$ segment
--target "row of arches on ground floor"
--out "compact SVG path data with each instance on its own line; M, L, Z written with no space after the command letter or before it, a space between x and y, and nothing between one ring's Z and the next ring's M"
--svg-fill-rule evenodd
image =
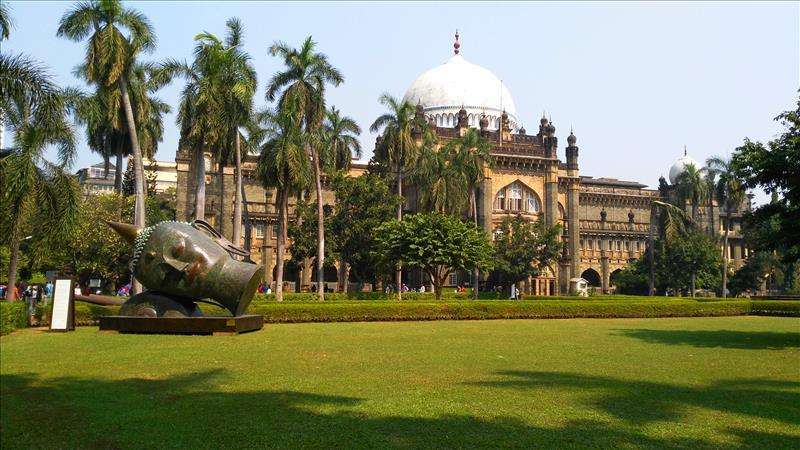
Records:
M585 279L589 284L589 286L598 288L602 287L602 275L598 271L593 268L588 268L581 273L580 277ZM609 286L614 287L616 286L616 281L622 270L623 269L616 269L609 273Z

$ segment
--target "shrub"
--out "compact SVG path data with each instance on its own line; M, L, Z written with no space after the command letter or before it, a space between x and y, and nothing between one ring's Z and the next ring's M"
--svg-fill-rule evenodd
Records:
M28 326L27 305L22 301L14 301L12 302L0 301L0 335L5 335L19 328L23 328Z

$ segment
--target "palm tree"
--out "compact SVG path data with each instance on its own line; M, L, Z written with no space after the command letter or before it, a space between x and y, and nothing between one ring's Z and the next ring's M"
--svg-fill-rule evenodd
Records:
M241 164L241 135L238 129L246 124L252 113L252 100L256 87L256 74L248 54L242 50L243 27L239 19L233 18L226 22L228 32L224 42L209 32L200 33L195 38L194 58L191 65L181 61L169 59L161 63L156 70L156 78L160 84L168 83L177 76L183 77L187 82L182 92L177 121L181 129L181 143L191 148L194 153L195 187L195 219L204 219L206 199L205 166L205 152L210 151L220 170L220 194L222 198L222 169L227 162L234 160L236 171L236 185L234 215L234 243L241 240L242 193ZM220 209L224 204L220 198Z
M419 200L421 208L427 211L460 216L468 199L468 183L466 175L457 164L454 147L446 146L438 149L433 146L423 145L418 160L417 166L411 174L412 181L419 188Z
M341 112L333 105L326 113L326 120L323 126L321 140L323 144L321 147L320 156L325 170L348 170L353 158L361 158L361 147L357 136L361 134L361 129L355 121L350 117L341 115Z
M241 165L241 135L239 128L245 126L252 114L253 99L257 86L256 72L252 64L249 54L243 51L243 26L237 17L228 20L226 24L228 31L224 45L214 38L209 40L215 46L219 47L219 53L222 57L223 62L219 86L224 103L225 119L233 137L235 176L235 181L233 231L233 242L240 246L242 231L242 197L243 191ZM230 139L225 142L230 144Z
M349 168L353 158L361 158L361 147L357 137L361 133L361 129L353 119L347 116L342 116L340 111L332 105L326 114L326 120L322 130L320 139L322 143L320 155L325 171L330 174L335 171L345 171ZM349 271L346 262L340 260L339 275L339 284L343 292L347 292Z
M491 144L485 139L473 128L469 128L463 136L447 143L454 148L454 163L465 176L469 198L470 215L475 226L478 227L477 204L477 190L480 183L486 178L485 171L487 166L492 167L494 162L491 153ZM473 298L477 298L477 294L479 287L479 270L475 268L473 274Z
M388 108L390 111L378 117L369 128L373 133L382 131L375 149L375 159L390 166L396 175L396 181L397 196L402 199L403 178L406 172L414 166L421 152L421 146L417 145L415 137L415 129L420 126L414 118L415 108L410 102L397 100L388 94L383 94L379 99L380 103ZM395 279L399 300L401 297L402 275L402 267L398 262ZM397 210L397 220L402 221L403 205L400 201Z
M325 252L324 223L324 215L322 193L322 168L319 151L321 145L317 131L321 128L326 114L325 97L325 86L328 82L336 87L344 81L342 74L329 63L326 55L315 51L316 44L309 35L298 50L278 41L270 47L269 52L272 56L278 56L284 60L285 70L274 75L268 84L266 98L272 102L279 97L278 109L292 111L298 117L295 125L301 127L309 159L313 165L317 207L318 225L317 232L318 250L316 260L319 287L317 291L320 300L324 300L324 290L322 286L324 279L324 256Z
M684 207L687 202L691 202L691 217L693 221L697 221L697 214L699 207L707 201L709 194L707 181L704 178L703 171L692 164L690 164L685 167L683 172L677 177L676 184L676 193L681 207Z
M151 25L145 16L136 10L124 8L119 0L92 0L78 3L60 19L57 35L78 42L88 38L87 52L85 64L87 81L94 84L110 87L115 85L119 91L124 109L134 164L136 198L134 220L136 226L145 227L145 200L146 190L142 156L128 83L132 68L140 52L151 52L155 47L156 38ZM141 286L134 279L134 291L138 292Z
M286 108L276 112L265 111L258 115L258 126L250 134L250 142L263 142L256 170L257 175L265 188L276 188L275 207L278 214L277 246L275 288L276 300L283 301L284 256L286 243L288 207L288 201L291 196L308 185L310 176L309 162L304 147L304 140L297 122L298 118L289 104Z
M123 158L132 154L128 129L125 123L125 114L119 91L102 86L96 86L93 95L87 95L79 91L73 93L76 119L87 127L87 143L90 149L103 157L107 173L110 158L116 157L115 189L118 193L122 193ZM172 108L153 94L160 87L151 77L153 67L148 64L137 63L132 67L128 82L130 95L135 115L141 152L143 157L152 159L163 136L163 115L169 113ZM79 66L75 71L82 74L85 70L85 66Z
M710 173L717 174L718 178L715 188L716 196L720 204L724 204L725 212L725 221L722 256L723 262L722 285L722 292L723 298L727 297L728 258L729 234L732 212L740 207L745 198L746 194L743 181L737 177L736 173L731 167L730 160L722 158L717 155L708 159L706 163Z
M74 134L73 129L67 118L67 102L49 77L38 66L32 67L23 64L16 67L29 75L37 75L39 85L32 90L18 89L4 90L0 99L0 106L14 135L12 147L4 150L0 165L0 210L4 211L0 226L0 233L8 239L11 252L9 264L8 285L12 288L16 281L20 242L25 228L32 227L34 238L52 242L69 233L77 211L79 198L79 189L73 177L65 171L71 163L75 155ZM43 152L51 146L57 147L59 157L58 165L44 159ZM6 300L14 300L14 288L7 290ZM44 91L47 95L35 95Z
M683 209L671 204L655 200L651 201L651 203L648 239L649 284L648 296L655 296L655 276L654 239L655 230L657 226L657 219L660 215L662 219L660 230L660 239L664 240L686 232L687 228L694 226L694 222L688 217ZM692 289L692 296L694 296L694 289Z
M10 9L7 3L0 3L0 41L8 39L10 34L10 31L13 26L13 22L10 16Z

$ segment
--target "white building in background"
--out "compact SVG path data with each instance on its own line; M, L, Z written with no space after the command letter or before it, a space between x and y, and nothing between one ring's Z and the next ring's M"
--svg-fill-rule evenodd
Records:
M105 164L101 162L81 169L76 172L76 176L85 196L106 193L114 192L114 182L117 169L114 164L110 163L106 174ZM175 189L177 185L177 166L175 162L153 160L144 158L143 164L148 183L153 188L156 193L162 193L171 188Z

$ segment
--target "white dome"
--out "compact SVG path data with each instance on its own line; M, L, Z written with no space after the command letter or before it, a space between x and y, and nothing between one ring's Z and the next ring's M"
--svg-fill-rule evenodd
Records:
M470 126L478 127L481 115L485 113L489 119L489 129L497 129L503 110L508 114L511 128L516 129L518 125L515 104L508 89L496 75L482 67L471 63L457 53L441 65L425 72L414 81L404 96L404 100L414 104L422 104L426 116L435 117L439 126L455 126L458 111L463 107L468 113Z
M696 160L685 154L674 162L669 171L669 178L670 184L674 185L676 182L679 175L684 172L687 166L692 165L699 170L703 168Z

